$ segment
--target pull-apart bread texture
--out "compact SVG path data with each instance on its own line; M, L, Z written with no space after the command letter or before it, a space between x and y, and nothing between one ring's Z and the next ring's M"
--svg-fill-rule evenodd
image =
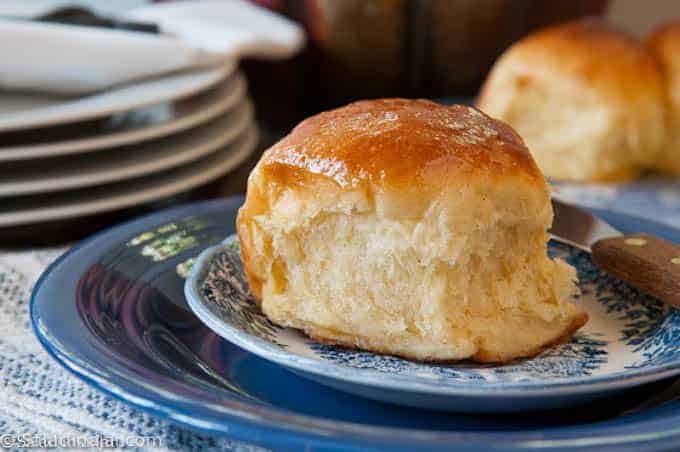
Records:
M484 112L511 125L524 139L545 176L558 180L593 181L618 181L633 178L645 169L653 166L665 140L665 113L661 70L654 56L641 42L598 19L585 19L547 28L522 39L509 48L494 65L482 89L477 105Z
M503 362L536 354L546 347L569 338L587 319L587 315L569 301L575 290L575 271L567 263L546 257L547 230L553 218L548 186L519 136L509 127L472 108L458 105L448 107L423 100L385 99L359 102L306 119L285 138L266 151L249 177L247 199L238 216L237 229L249 284L264 313L276 324L297 328L320 341L421 360L444 361L470 358L482 362Z

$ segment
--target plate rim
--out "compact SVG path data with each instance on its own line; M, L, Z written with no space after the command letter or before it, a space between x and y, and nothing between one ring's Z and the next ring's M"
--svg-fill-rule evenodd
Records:
M346 383L366 386L376 389L386 389L411 393L457 397L473 396L477 398L514 397L535 397L575 395L584 395L602 391L624 389L669 378L680 374L680 360L648 368L631 369L599 376L592 376L551 378L548 383L506 382L485 382L481 384L467 384L463 382L450 382L443 385L441 379L429 381L425 379L414 381L412 377L387 373L365 368L350 368L333 362L316 359L284 350L263 339L241 331L218 319L206 306L207 302L200 292L200 286L214 255L222 251L230 240L238 239L235 232L218 244L206 249L197 257L194 265L185 282L184 291L187 302L192 311L204 324L221 337L247 351L269 361L295 370ZM557 242L576 248L575 246L554 238Z
M88 95L47 106L20 112L0 115L0 133L36 129L94 119L129 110L137 109L160 103L184 98L210 88L218 83L236 70L237 65L235 61L231 60L219 67L175 72L155 78L135 81ZM132 99L124 102L120 101L114 106L108 104L100 106L87 105L88 102L102 102L101 97L120 95L121 91L138 89L146 85L160 83L172 78L179 79L184 78L189 79L193 77L200 76L200 81L186 82L188 86L168 92L157 93L144 99ZM75 110L61 111L65 108L70 108L81 103ZM48 111L37 116L36 111ZM84 102L86 107L81 107Z
M0 147L0 162L13 162L56 157L78 154L79 155L100 152L123 146L134 145L173 135L204 124L231 110L246 97L247 87L247 81L242 71L238 70L220 85L222 86L210 88L223 91L222 95L215 100L206 101L199 105L196 110L183 117L127 131L113 131L87 138L62 140L32 145L23 145ZM189 98L166 102L172 104L179 102L189 101ZM196 93L188 98L210 93L209 90L200 93ZM139 109L134 109L122 114L134 112Z
M219 167L215 167L209 172L198 172L183 180L171 180L163 185L153 183L149 185L150 189L131 194L118 193L113 196L104 196L91 202L79 202L73 199L56 208L52 206L25 209L19 213L15 212L0 213L0 228L15 227L30 223L39 223L101 213L128 207L133 204L138 204L151 202L175 195L205 184L232 170L242 163L255 151L260 136L256 126L253 122L236 140L243 138L245 142L237 149L232 149L234 143L230 143L221 149L217 150L216 154L224 153L224 158L221 162ZM202 158L188 165L200 165ZM176 168L156 174L159 175L176 170ZM110 185L120 185L114 183Z
M41 290L66 260L74 257L84 248L106 238L110 234L127 229L147 227L173 215L195 214L215 208L238 208L245 200L241 195L228 198L185 204L146 215L103 230L80 242L56 259L40 276L32 290L28 306L31 326L43 349L69 372L91 386L115 399L168 421L203 432L228 436L246 441L265 442L298 446L309 443L326 447L341 448L351 444L362 446L388 445L409 446L415 443L423 449L461 447L467 450L477 444L505 450L533 450L532 444L554 449L581 449L584 445L583 430L593 429L588 424L528 431L509 431L497 433L419 430L389 427L370 427L344 421L336 421L299 414L283 409L258 406L240 400L229 400L231 406L209 406L214 411L211 419L196 419L196 413L187 411L193 409L205 412L206 405L191 399L181 401L166 394L158 387L144 388L130 378L118 375L116 383L96 374L103 371L95 365L80 362L76 352L60 349L63 345L55 338L54 344L41 328L42 320L37 312ZM677 422L680 418L680 407L677 413L664 421L669 427L659 425L659 421L646 419L637 421L647 427L654 426L654 431L641 433L616 433L624 426L606 426L600 429L616 430L607 434L588 438L588 446L616 446L623 450L656 450L669 445L676 445L680 435L680 428ZM229 418L230 425L225 425L225 416Z
M152 159L147 158L132 165L113 161L109 168L96 170L92 173L92 168L81 168L80 172L69 166L66 175L53 175L41 180L38 174L21 174L28 180L0 181L0 200L17 196L29 196L52 193L120 182L170 170L181 165L188 164L206 157L228 146L244 133L254 121L254 104L248 99L244 99L230 111L197 126L195 129L202 129L203 136L195 135L196 130L191 130L178 133L185 142L177 144L178 135L173 135L132 145L125 150L143 154L151 148L162 148L167 150L160 158ZM230 122L234 123L231 128L220 127Z

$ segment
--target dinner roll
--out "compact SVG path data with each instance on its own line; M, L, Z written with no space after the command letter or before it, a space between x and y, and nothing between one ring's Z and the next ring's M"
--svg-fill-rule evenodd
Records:
M585 19L544 29L516 43L503 54L492 69L484 85L477 103L478 107L493 117L506 121L523 137L542 171L548 177L562 180L613 181L630 179L653 163L665 137L662 77L656 60L643 44L598 19Z
M539 353L543 348L570 337L587 320L587 315L568 301L575 289L575 270L564 262L549 259L546 254L547 228L551 225L552 211L548 186L519 136L509 127L468 106L446 106L423 100L386 99L358 102L307 119L265 153L250 175L246 201L238 213L237 226L248 283L264 312L275 324L298 328L319 341L415 359L437 361L469 358L486 362L502 362Z
M666 143L658 154L655 167L660 170L680 177L680 21L674 21L654 30L647 39L648 46L658 57L664 77L667 113L667 136Z

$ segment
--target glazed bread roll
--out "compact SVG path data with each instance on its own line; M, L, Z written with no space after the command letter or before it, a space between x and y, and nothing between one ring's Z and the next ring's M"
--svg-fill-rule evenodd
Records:
M674 21L655 30L648 36L647 41L648 46L656 55L660 62L664 78L667 113L667 140L657 157L655 168L676 176L680 176L680 21Z
M253 294L260 301L263 312L276 324L300 329L319 341L422 360L437 361L469 358L485 362L501 362L536 354L545 347L568 338L586 322L588 316L568 301L575 289L575 270L564 262L551 260L546 255L547 228L551 225L552 211L548 186L519 136L509 127L468 106L447 107L423 100L386 99L358 102L307 119L265 153L249 177L246 201L238 213L237 226L245 269Z
M492 69L482 89L477 106L491 116L509 123L525 140L537 163L546 176L560 180L593 181L614 181L630 179L652 164L665 139L663 89L661 73L655 58L641 43L597 19L586 19L542 30L516 43L503 54Z

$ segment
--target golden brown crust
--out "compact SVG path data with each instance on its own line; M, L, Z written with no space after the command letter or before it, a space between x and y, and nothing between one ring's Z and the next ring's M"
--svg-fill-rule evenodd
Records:
M302 122L286 137L266 152L259 166L268 179L288 185L303 185L309 176L324 176L345 189L368 181L371 186L392 189L441 185L450 177L465 174L481 173L485 175L514 176L533 179L537 183L544 183L542 176L521 139L509 126L493 119L473 108L459 105L445 106L426 100L382 99L355 102L344 107L319 114Z
M657 158L656 169L666 172L676 176L680 176L680 136L679 128L680 118L680 20L675 20L661 26L651 32L645 41L647 45L656 56L660 64L664 80L666 109L667 131L666 141Z
M255 252L253 248L253 239L251 236L248 221L249 211L244 206L237 212L236 227L236 231L239 238L241 254L241 260L243 264L244 272L248 281L251 292L255 300L260 304L262 299L262 287L263 281L257 276L253 270L253 263L256 259ZM248 197L245 202L248 203Z
M645 40L646 45L656 56L660 66L664 79L666 91L666 99L671 109L678 109L679 105L673 100L678 97L675 88L680 78L680 36L680 21L672 21L661 26L651 32Z
M645 39L646 44L655 51L658 55L668 57L673 57L673 49L680 49L680 20L675 20L661 25L652 31Z
M514 60L517 72L525 73L529 76L537 70L547 70L568 75L574 79L580 79L584 86L591 87L610 96L609 100L625 100L647 95L651 91L660 92L659 71L659 64L642 43L632 36L599 18L587 18L567 23L545 28L521 40L511 47L501 58ZM484 105L483 97L494 94L488 92L489 86L485 84L480 95L479 105Z

